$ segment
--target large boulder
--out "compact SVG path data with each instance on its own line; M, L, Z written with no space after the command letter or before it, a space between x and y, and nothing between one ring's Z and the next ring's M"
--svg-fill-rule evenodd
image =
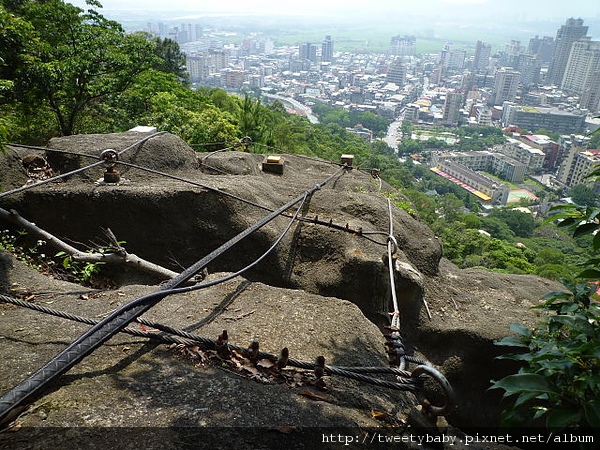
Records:
M369 357L381 361L377 328L388 324L392 307L385 245L390 223L386 194L394 189L358 170L340 171L337 164L297 155L283 155L283 174L262 171L263 155L240 152L195 153L175 136L164 134L152 137L123 156L138 164L177 174L195 185L132 169L122 169L122 184L96 184L102 170L1 198L0 207L14 210L54 234L78 242L95 242L101 227L109 227L131 252L177 271L207 254L266 215L337 172L334 178L308 198L301 211L302 219L262 263L244 275L253 284L238 299L239 315L255 311L239 320L206 324L204 328L215 337L225 327L244 345L259 331L261 340L278 351L282 344L289 345L293 355L311 358L324 353L328 360L349 362L353 352L345 347L366 349ZM409 345L445 371L458 392L459 410L452 418L457 424L496 424L498 420L498 393L488 394L489 379L498 379L515 367L503 366L494 359L500 350L492 342L508 334L509 322L535 323L536 317L529 308L544 294L561 287L539 277L498 274L475 270L460 270L442 258L442 246L429 227L393 204L391 217L398 251L394 261L394 275L402 316L402 334ZM278 217L208 265L208 273L236 272L267 250L287 225L290 217ZM52 148L96 154L107 148L124 149L151 135L127 134L76 136L53 139ZM171 302L161 303L155 312L183 327L190 323L181 319L200 320L201 311L215 307L200 293L189 296L193 303L166 308ZM47 153L55 171L63 173L90 163L86 158ZM123 292L130 297L151 288L134 286L120 270L114 275L124 283ZM57 348L36 358L39 345L31 352L29 370ZM87 308L97 303L72 299L67 306ZM115 307L99 301L95 314ZM39 334L40 343L60 338ZM423 299L428 302L433 318L427 318ZM124 301L111 292L110 301ZM5 389L17 378L8 376ZM147 367L159 367L153 361Z
M308 439L303 432L307 427L344 427L360 433L360 427L378 427L384 424L370 413L374 410L393 418L406 416L417 403L413 394L381 388L339 377L326 377L327 391L322 391L300 380L296 385L256 381L246 372L220 368L220 364L182 359L176 349L120 333L95 351L58 380L18 421L23 430L5 434L0 443L16 449L23 444L47 448L49 435L28 427L218 427L236 427L229 431L220 431L237 443L241 426L257 433L256 442L268 439L270 434L294 432L298 439ZM253 339L259 339L261 350L276 354L286 345L292 358L313 362L317 356L324 356L328 364L351 366L382 366L387 362L381 332L350 302L237 278L208 289L165 298L144 317L215 340L224 328L228 331L230 343L246 346ZM0 392L5 393L61 350L90 326L0 302L1 369ZM46 277L16 261L9 274L12 292L25 295L35 304L97 319L132 299L156 290L151 286L129 285L116 290L98 291ZM148 448L176 448L177 435L153 447L153 437L149 436ZM73 436L91 445L94 436ZM210 274L209 281L227 274ZM70 437L63 433L57 437L59 442ZM54 448L62 446L53 441Z

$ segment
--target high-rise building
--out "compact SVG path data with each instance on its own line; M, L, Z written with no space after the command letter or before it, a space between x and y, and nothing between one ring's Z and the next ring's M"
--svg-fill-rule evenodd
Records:
M399 86L404 86L406 82L407 69L405 64L403 64L401 58L396 58L390 65L386 76L386 80L391 83L397 84Z
M600 71L598 71L588 80L588 84L584 88L580 97L580 108L585 109L593 113L600 112Z
M326 35L322 43L321 52L321 60L324 62L329 62L333 61L333 47L334 43L332 40L330 35Z
M542 63L549 63L551 60L555 45L554 38L549 36L544 36L542 39L537 36L535 38L531 38L529 43L528 50L528 54L537 56Z
M440 63L443 65L444 69L451 70L463 70L465 62L466 54L465 50L459 49L453 49L452 44L448 43L444 47L440 54Z
M521 53L515 58L516 66L515 68L521 73L520 80L522 86L527 87L535 83L539 82L541 66L539 60L536 56L528 54Z
M398 35L392 37L390 42L391 50L391 54L395 56L410 56L415 55L416 51L416 37L407 35L403 36Z
M491 45L485 43L481 41L477 41L474 59L473 64L473 71L483 71L487 70L489 66L489 62L491 51Z
M570 18L566 22L557 32L555 48L552 57L546 79L547 83L559 86L561 85L571 50L572 44L577 41L586 36L588 30L588 26L583 26L583 20Z
M306 42L299 45L299 58L302 60L308 60L312 62L316 62L317 56L317 48L313 43Z
M572 44L571 50L560 87L565 91L578 94L582 93L584 89L590 85L594 77L600 70L600 41L591 41L591 37L585 37Z
M506 101L511 102L515 100L521 75L520 72L508 67L500 67L496 73L493 94L493 105L501 105Z
M460 114L460 108L462 104L463 97L460 92L447 92L446 97L443 109L443 123L448 125L455 126L457 125L459 120Z

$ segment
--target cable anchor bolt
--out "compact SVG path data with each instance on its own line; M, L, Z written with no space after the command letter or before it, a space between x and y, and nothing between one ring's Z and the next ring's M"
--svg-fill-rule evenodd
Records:
M107 149L102 152L100 156L102 160L106 163L106 169L104 173L104 183L118 183L120 180L120 174L116 168L116 162L118 159L118 152L113 149Z
M244 149L244 152L250 152L250 146L252 143L252 138L249 136L244 136L240 141L240 145L243 145Z

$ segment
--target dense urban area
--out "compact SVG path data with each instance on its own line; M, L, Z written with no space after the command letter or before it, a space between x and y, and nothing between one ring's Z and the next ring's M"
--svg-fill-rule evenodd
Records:
M526 43L512 40L499 50L487 43L477 40L473 54L449 42L438 54L416 54L417 37L409 35L390 36L390 49L386 54L363 54L335 51L335 37L327 34L320 43L302 42L295 46L275 46L273 40L256 33L237 44L223 44L223 36L237 34L223 30L205 30L200 23L169 26L162 23L149 23L146 31L178 42L186 56L185 63L189 81L195 85L216 87L235 92L246 92L267 99L279 99L291 110L314 122L337 123L368 141L382 139L402 157L410 155L417 161L430 165L435 172L469 189L483 204L502 205L520 198L537 199L531 191L511 189L510 185L479 173L490 172L510 183L523 183L528 176L554 190L583 185L583 177L599 159L590 135L600 124L594 116L600 109L600 42L592 40L582 19L569 18L554 36L533 37ZM463 127L492 127L504 130L505 137L473 145Z

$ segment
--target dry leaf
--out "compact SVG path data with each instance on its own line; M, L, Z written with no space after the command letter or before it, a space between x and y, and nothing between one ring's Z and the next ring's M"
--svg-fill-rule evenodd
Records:
M257 367L261 367L267 369L271 368L275 365L271 360L267 359L262 359L257 363Z
M308 391L302 391L297 394L305 396L313 400L320 401L328 401L328 399L324 397L320 396Z
M132 348L128 346L124 346L122 349L122 351L126 352L130 350Z
M375 410L372 409L370 412L371 416L376 419L382 420L387 418L388 416L388 414L387 413Z
M125 296L126 294L122 292L117 292L117 295L120 296Z
M89 296L85 294L83 294L79 297L84 300L88 300L89 298Z

